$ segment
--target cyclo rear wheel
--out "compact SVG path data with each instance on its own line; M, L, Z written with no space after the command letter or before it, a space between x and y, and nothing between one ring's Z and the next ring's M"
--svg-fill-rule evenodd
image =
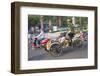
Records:
M82 47L82 41L79 39L75 40L73 43L73 47Z

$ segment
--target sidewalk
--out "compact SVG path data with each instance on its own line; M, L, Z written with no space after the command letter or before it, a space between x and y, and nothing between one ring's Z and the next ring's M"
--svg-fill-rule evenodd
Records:
M48 36L52 39L56 39L60 34L62 31L58 32L52 33L47 33L47 37ZM64 31L63 30L63 32L64 32Z

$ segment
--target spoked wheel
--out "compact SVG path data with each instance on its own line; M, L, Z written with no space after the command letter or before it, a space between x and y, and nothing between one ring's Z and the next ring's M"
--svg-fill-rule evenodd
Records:
M51 55L56 57L61 55L62 53L62 46L59 44L52 44L49 52L50 52Z
M78 39L74 41L73 46L76 47L81 47L82 45L82 41Z

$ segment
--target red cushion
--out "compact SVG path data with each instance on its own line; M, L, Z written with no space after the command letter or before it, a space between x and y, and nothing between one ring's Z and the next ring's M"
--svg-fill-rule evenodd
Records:
M41 41L41 44L44 44L48 42L49 40L50 39L45 39Z

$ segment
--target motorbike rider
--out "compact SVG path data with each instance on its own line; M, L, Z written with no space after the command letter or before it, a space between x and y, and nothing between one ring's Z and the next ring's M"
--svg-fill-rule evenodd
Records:
M35 41L34 42L36 47L40 47L40 43L42 39L43 40L45 38L45 34L43 30L44 29L41 29L39 34L35 37Z

